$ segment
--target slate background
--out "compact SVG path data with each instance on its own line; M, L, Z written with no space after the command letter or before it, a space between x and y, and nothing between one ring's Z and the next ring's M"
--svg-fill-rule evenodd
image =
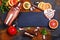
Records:
M14 22L14 25L15 23L17 28L22 27L23 27L26 26L24 27L29 26L45 26L43 27L49 28L48 25L49 20L45 17L43 12L30 12L22 13L22 11L20 15L19 13L18 19ZM55 0L42 0L41 1L48 2L52 4L54 10L56 10L55 15L53 19L54 19L58 20L59 24L59 26L56 30L52 32L52 40L60 40L60 6L56 4ZM16 36L11 40L31 40L31 38L23 36L24 35L18 35L20 36ZM1 15L0 17L2 20L3 22L6 16L6 14ZM36 1L40 1L40 0L35 0L31 0L31 2L35 4ZM6 27L2 24L1 26L0 24L0 29L4 28Z

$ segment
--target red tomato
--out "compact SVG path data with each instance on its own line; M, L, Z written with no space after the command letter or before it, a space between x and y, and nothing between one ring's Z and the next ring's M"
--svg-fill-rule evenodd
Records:
M7 32L11 35L15 35L17 33L17 29L13 26L10 26L7 31L9 31Z
M54 29L58 27L58 21L54 19L52 19L51 21L50 19L49 26L50 28Z

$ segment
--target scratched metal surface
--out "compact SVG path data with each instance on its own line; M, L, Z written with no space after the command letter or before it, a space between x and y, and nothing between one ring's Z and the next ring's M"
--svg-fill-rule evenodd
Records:
M14 23L15 25L16 23L17 28L27 26L43 26L47 28L49 28L48 25L49 20L45 17L43 12L37 12L39 13L35 12L28 12L30 13L27 12L25 13L21 13L18 18ZM59 0L31 0L31 2L35 4L36 1L41 1L48 2L52 4L54 10L55 9L56 10L55 15L53 19L54 19L58 20L59 24L60 24L60 6L59 2L60 2ZM52 40L60 40L60 25L59 26L56 30L52 32ZM11 40L31 40L31 38L21 35L17 36L16 36ZM6 14L2 15L0 17L2 20L3 22L6 16ZM0 29L3 28L5 28L4 25L0 25ZM1 26L2 26L2 27L1 28Z

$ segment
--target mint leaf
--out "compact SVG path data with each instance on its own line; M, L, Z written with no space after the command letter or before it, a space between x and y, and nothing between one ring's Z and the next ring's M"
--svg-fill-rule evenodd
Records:
M47 32L45 28L40 32L44 35L47 35Z

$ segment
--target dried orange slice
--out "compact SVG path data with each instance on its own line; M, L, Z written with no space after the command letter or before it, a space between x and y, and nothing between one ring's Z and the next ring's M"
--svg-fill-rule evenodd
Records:
M40 2L38 5L39 8L43 10L50 9L52 8L52 5L49 3Z
M39 8L43 10L43 7L45 3L44 2L40 2L38 5Z
M30 9L31 5L30 2L27 1L23 3L23 8L26 9Z
M50 28L55 29L58 27L58 21L56 19L52 19L51 21L50 19L49 26Z
M13 6L17 4L18 2L19 1L21 0L10 0L8 2L10 6Z
M49 3L45 3L43 6L42 10L43 9L44 10L53 8L51 7L53 6Z

